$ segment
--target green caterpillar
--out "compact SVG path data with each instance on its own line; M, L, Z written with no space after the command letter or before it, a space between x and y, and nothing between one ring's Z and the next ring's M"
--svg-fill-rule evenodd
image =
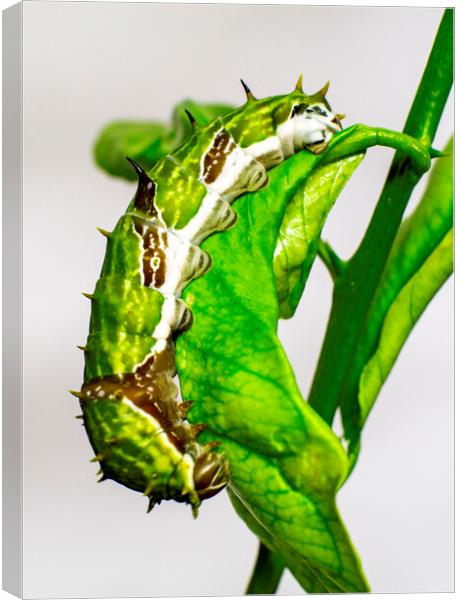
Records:
M204 274L211 266L211 258L200 249L200 243L211 234L228 229L237 221L231 203L242 194L255 191L268 183L267 171L305 148L316 154L326 149L334 133L341 131L340 115L333 113L325 98L328 83L317 94L305 95L300 78L291 94L257 100L243 81L247 99L243 106L200 127L189 113L194 130L193 135L154 166L148 174L130 158L138 176L137 191L127 210L111 233L101 230L107 238L107 249L100 277L93 294L87 294L92 302L89 337L83 349L85 354L84 382L80 392L75 393L80 399L85 427L105 479L110 478L149 497L149 509L165 498L190 503L195 515L202 500L218 493L230 480L230 468L223 454L215 451L216 443L200 444L196 437L205 426L188 424L186 417L192 401L177 401L178 390L172 378L176 375L174 339L192 325L192 313L181 298L182 291L191 280Z

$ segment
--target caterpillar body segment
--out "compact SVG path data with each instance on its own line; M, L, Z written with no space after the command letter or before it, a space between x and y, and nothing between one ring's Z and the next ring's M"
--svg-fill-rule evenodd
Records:
M269 169L305 147L315 153L323 151L340 124L321 92L307 97L298 83L293 93L257 101L244 83L248 101L240 108L214 120L205 127L195 126L191 137L146 173L131 159L138 176L138 186L134 198L112 232L105 232L107 247L101 274L93 294L88 295L91 301L90 333L84 349L85 361L84 383L79 394L86 429L104 478L110 478L149 496L149 509L164 498L190 503L195 515L202 500L218 493L230 480L230 468L224 456L215 450L215 443L201 445L197 439L205 424L192 425L186 420L191 401L179 402L176 383L175 337L193 325L192 313L181 298L184 287L195 278L204 275L211 265L211 259L199 246L207 236L231 227L237 219L231 203L242 194L257 190L267 184Z

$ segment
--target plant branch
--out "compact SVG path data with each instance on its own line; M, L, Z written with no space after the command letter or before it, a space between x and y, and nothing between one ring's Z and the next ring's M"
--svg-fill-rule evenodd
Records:
M365 235L358 249L335 284L331 313L326 334L308 401L326 421L331 425L337 406L341 405L343 410L350 410L357 389L355 353L365 326L370 306L381 277L388 256L411 194L421 175L402 152L398 151L393 159L387 179ZM417 138L429 147L434 136L452 84L453 72L453 11L449 8L444 14L430 56L404 128L404 133Z
M432 153L440 154L409 135L384 128L372 127L360 124L356 124L347 129L339 136L335 140L324 154L320 164L324 165L365 151L369 148L377 146L384 146L396 149L404 156L406 161L410 160L413 170L420 176L430 168Z
M284 564L278 556L272 552L260 541L259 550L255 566L245 594L275 594L284 569Z

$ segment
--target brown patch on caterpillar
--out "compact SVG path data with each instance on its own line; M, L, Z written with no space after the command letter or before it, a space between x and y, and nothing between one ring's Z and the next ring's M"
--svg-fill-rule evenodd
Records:
M228 463L222 455L212 452L219 442L213 442L200 446L196 441L196 436L208 426L203 424L191 425L184 420L193 403L192 401L179 403L176 399L177 389L171 377L175 372L174 346L170 343L163 351L151 356L132 373L127 373L120 376L114 375L97 378L84 385L78 395L82 403L106 399L114 401L127 398L140 409L153 417L159 424L177 450L183 454L189 454L194 459L193 477L196 494L200 500L212 497L226 486L230 478L230 469ZM163 495L153 495L148 485L144 492L150 498L149 510L163 499ZM94 460L100 462L107 459L107 448L97 454ZM187 496L178 496L175 500L191 502ZM118 440L114 438L108 443L117 444ZM102 480L112 476L103 473ZM197 507L193 506L195 515Z
M178 390L172 379L171 375L175 375L175 361L174 348L172 344L168 344L165 350L151 356L132 373L126 373L120 376L113 375L96 378L83 385L80 398L84 401L103 399L120 400L127 398L140 409L151 415L161 426L174 446L183 453L187 451L194 442L197 434L204 429L205 425L191 425L184 421L184 414L190 407L189 403L177 403Z
M236 143L232 139L229 133L224 128L216 134L211 147L205 155L203 159L203 182L206 184L211 184L217 179L222 171L225 164L226 158L236 147Z
M140 165L136 163L133 159L127 157L127 160L131 163L135 170L138 177L138 185L134 199L134 207L141 212L151 217L157 217L158 213L154 204L154 200L156 189L156 185L154 181L150 179L150 178Z
M145 222L135 221L134 226L137 233L141 236L143 243L143 251L142 260L143 266L144 286L149 287L153 284L157 289L164 284L166 276L166 249L168 245L167 233L165 231L159 232L155 225Z
M193 279L203 275L211 267L211 260L208 254L197 245L183 239L172 231L164 228L144 219L138 215L130 213L133 223L133 228L142 241L142 253L141 257L142 265L143 285L156 289L167 295L173 294L180 295L182 289ZM180 270L176 267L180 265Z

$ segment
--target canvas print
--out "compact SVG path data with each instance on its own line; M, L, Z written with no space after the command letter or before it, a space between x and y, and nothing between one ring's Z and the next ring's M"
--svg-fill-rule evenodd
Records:
M453 74L453 9L25 2L24 7L24 185L26 352L24 427L24 597L96 597L452 591L452 413L453 128L451 91ZM54 293L36 295L47 284ZM38 390L29 388L39 372Z

